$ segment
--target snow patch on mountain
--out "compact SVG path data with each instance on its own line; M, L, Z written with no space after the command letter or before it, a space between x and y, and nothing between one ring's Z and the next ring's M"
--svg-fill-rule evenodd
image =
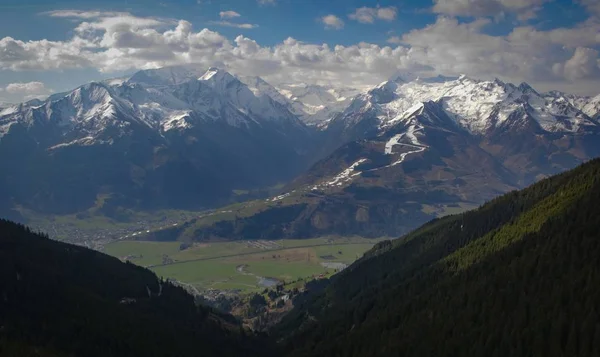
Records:
M174 129L183 129L190 128L192 125L189 119L190 113L189 111L185 111L185 112L173 114L162 123L162 128L165 132Z
M402 134L397 134L392 137L385 145L385 149L384 150L385 154L390 155L392 154L394 146L399 144L399 140L406 134L404 133L400 133Z
M274 202L279 201L285 198L290 196L291 194L295 192L295 190L293 190L293 191L283 194L276 196L270 199L267 199L266 202Z
M9 132L12 125L13 125L17 123L14 121L9 121L4 123L0 122L0 138L2 138L5 134Z
M355 170L357 166L358 166L367 160L367 159L362 158L353 163L352 165L347 168L331 179L331 180L320 185L313 186L311 190L317 190L322 188L331 187L340 187L350 182L355 177L361 174L361 171L356 172Z
M88 136L79 139L73 140L69 142L63 143L49 147L48 150L54 150L60 148L76 145L83 146L88 146L96 144L98 144L93 136Z
M403 162L408 155L424 151L427 149L427 146L420 143L416 135L417 132L423 129L422 127L414 124L410 124L407 128L406 132L400 133L395 135L390 139L386 142L385 146L384 153L388 155L393 155L394 146L402 146L408 149L407 151L400 153L399 157L396 161L389 165L384 167L391 167L399 164ZM410 144L401 142L402 138L407 138L410 142ZM371 169L376 170L381 168Z

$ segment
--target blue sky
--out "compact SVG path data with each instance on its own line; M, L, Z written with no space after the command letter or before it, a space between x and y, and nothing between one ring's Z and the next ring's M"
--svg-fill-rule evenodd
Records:
M556 89L587 94L600 94L600 71L598 55L600 48L600 1L501 0L367 1L363 0L231 0L85 1L3 0L0 6L0 101L15 102L70 89L89 81L125 75L138 69L180 64L217 65L236 73L261 75L271 82L300 81L360 87L373 85L398 72L409 72L424 76L438 74L454 75L464 73L478 78L497 77L512 81L527 81L542 89Z

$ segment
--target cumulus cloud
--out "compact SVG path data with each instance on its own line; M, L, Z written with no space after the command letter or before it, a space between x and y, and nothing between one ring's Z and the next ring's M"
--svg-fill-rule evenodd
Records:
M355 12L349 15L349 18L365 24L372 24L378 19L386 21L392 21L396 19L397 13L397 8L393 6L388 7L375 7L377 8L362 7L355 10Z
M366 43L359 43L348 46L307 43L291 38L272 46L265 46L246 36L238 36L232 41L217 32L208 29L194 30L190 22L151 18L141 18L125 13L89 14L75 13L68 16L64 12L60 16L78 19L74 26L74 36L66 41L23 41L8 37L0 39L0 70L37 70L83 68L94 68L107 73L118 71L153 68L182 64L196 64L200 66L220 66L240 75L259 75L274 83L293 80L322 84L347 85L362 87L379 83L395 73L409 71L421 76L441 74L448 75L466 74L483 78L498 77L515 81L528 81L533 84L551 81L555 83L578 83L598 75L598 47L600 43L600 21L590 19L574 27L540 31L528 26L515 27L508 35L490 35L484 30L493 22L487 17L464 23L452 17L439 16L434 23L388 39L389 46ZM337 22L329 21L331 27Z
M53 92L51 89L45 87L44 83L36 81L31 82L19 83L12 83L8 84L5 88L0 88L0 91L5 91L6 93L15 97L20 97L27 100L40 97L44 97Z
M276 0L257 0L257 2L261 5L274 5L276 4Z
M506 13L515 13L522 20L527 20L535 17L536 13L547 0L434 0L434 4L433 11L437 13L455 16L484 17L496 17Z
M402 39L398 36L393 36L389 38L388 38L386 42L392 44L397 44L395 45L402 44Z
M560 75L562 73L567 78L574 81L581 79L593 79L600 78L600 62L598 58L599 52L596 50L590 48L578 47L575 51L572 57L563 64L559 63L553 69Z
M13 93L13 94L17 93L21 94L24 93L28 94L35 93L43 93L47 91L43 82L28 82L26 83L11 83L6 86L5 90L9 93Z
M48 11L41 14L47 15L53 17L73 18L86 19L92 19L102 17L113 17L117 16L128 15L127 13L119 12L97 11L68 10L57 10L53 11Z
M233 27L241 29L253 29L259 27L257 24L241 23L235 23L228 21L214 21L216 22L211 22L211 24L220 26Z
M219 14L222 19L229 19L238 17L242 16L238 13L230 10L231 11L221 11Z
M530 27L518 27L506 36L494 36L486 34L481 30L491 21L482 19L467 23L459 23L455 18L439 17L435 23L419 30L413 30L402 37L403 43L411 46L411 54L413 58L446 74L457 74L464 73L483 77L498 76L517 80L546 81L574 80L577 76L567 70L567 63L573 56L571 69L575 63L589 65L593 52L586 52L577 48L592 47L600 44L600 38L596 37L600 29L600 23L588 21L570 29L556 29L548 31L537 31ZM564 72L558 69L564 67Z
M330 14L331 15L324 16L319 20L324 24L326 29L334 29L338 30L343 28L344 26L344 21L338 17L334 15Z
M600 2L597 0L579 0L578 2L587 9L588 12L593 15L600 17Z

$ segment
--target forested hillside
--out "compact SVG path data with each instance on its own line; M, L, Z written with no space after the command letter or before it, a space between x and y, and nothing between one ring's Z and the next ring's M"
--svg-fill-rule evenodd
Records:
M296 308L270 332L272 340L278 341L285 356L551 356L600 356L600 194L600 160L595 160L568 172L540 182L524 190L507 194L473 211L436 220L397 240L380 243L356 263L335 277L323 291L295 300ZM0 356L268 356L272 354L269 341L244 331L232 318L195 305L193 299L181 289L159 279L149 271L84 248L52 241L21 226L0 220Z
M231 316L219 314L208 308L196 306L192 297L182 289L160 280L150 271L91 250L50 240L23 227L0 219L0 356L100 356L104 357L115 356L269 356L268 346L265 342L243 330Z
M324 291L300 304L272 333L282 342L288 356L598 356L600 350L600 160L594 160L571 171L542 181L522 191L509 193L473 211L436 220L397 240L380 243L355 264L337 276Z

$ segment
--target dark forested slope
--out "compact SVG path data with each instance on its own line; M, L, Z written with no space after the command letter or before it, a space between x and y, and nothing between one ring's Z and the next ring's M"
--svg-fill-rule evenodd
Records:
M334 278L324 291L298 304L293 312L272 332L291 356L599 356L600 349L600 160L594 160L571 171L542 181L524 190L507 194L473 211L433 221L401 239L380 243L355 264Z
M196 306L192 297L182 289L161 281L150 271L91 250L50 240L23 227L0 219L0 356L148 356L264 356L269 354L262 340L243 331L233 318L215 313L208 308Z

